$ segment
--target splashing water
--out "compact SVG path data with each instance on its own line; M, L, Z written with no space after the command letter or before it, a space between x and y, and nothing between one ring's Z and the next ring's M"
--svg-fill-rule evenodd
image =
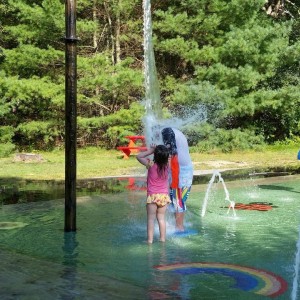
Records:
M167 119L163 119L162 100L161 102L159 83L158 79L152 40L152 31L151 8L151 0L143 0L144 20L144 68L145 102L145 107L146 113L143 120L147 146L151 143L160 143L162 142L155 137L157 131L158 131L163 127L171 127L179 129L199 121L201 122L207 119L206 107L201 104L195 106L189 111L185 108L185 117L179 118L174 117Z
M162 144L160 132L163 127L171 127L179 129L194 123L198 121L202 122L207 119L207 115L206 106L200 104L189 111L185 111L186 115L185 119L181 118L181 119L175 117L163 120L162 105L155 61L152 38L151 4L151 0L143 0L144 20L144 60L145 106L146 114L143 119L146 141L147 146L152 143L158 144ZM212 178L209 183L205 198L204 205L202 211L202 216L204 216L207 204L208 195L212 184L217 176L219 177L219 182L222 182L226 195L225 200L231 202L227 213L227 215L232 208L234 216L236 216L234 208L235 203L229 199L229 194L223 179L218 171L215 171Z
M233 216L236 217L236 213L234 208L235 204L235 202L230 200L229 193L220 172L217 170L215 170L209 182L206 192L202 208L201 216L204 217L205 215L208 201L209 195L212 185L215 181L216 177L218 177L220 182L222 183L225 193L225 201L229 201L230 204L228 209L227 214L231 211L230 210L231 208L233 212Z

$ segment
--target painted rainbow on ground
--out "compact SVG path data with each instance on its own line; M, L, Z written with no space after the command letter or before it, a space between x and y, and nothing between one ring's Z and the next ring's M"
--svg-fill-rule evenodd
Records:
M270 297L276 297L284 293L287 289L287 282L279 276L273 273L264 270L232 264L199 262L193 263L182 263L163 265L153 266L157 269L163 271L171 271L182 275L201 274L221 274L225 276L232 277L235 281L234 287L246 291Z

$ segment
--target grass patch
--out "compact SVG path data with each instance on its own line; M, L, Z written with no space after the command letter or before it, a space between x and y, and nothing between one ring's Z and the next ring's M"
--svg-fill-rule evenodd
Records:
M246 168L276 168L280 167L293 168L299 167L300 161L296 158L299 148L294 145L290 146L268 146L262 151L238 151L231 153L213 152L215 153L191 153L195 171L200 172L204 170ZM114 150L106 150L94 147L83 149L77 149L77 179L113 176L119 176L139 174L144 174L145 170L137 161L133 155L128 159L123 159L120 151ZM14 154L6 158L0 158L0 178L10 178L17 177L26 179L41 180L60 180L65 178L65 155L64 150L56 150L51 152L38 152L43 158L45 162L14 162Z

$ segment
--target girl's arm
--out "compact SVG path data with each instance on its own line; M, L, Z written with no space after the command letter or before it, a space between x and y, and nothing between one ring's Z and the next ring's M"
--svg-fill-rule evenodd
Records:
M154 151L156 146L155 144L151 144L149 149L145 151L139 153L136 157L137 160L142 164L146 166L150 165L149 164L149 159L147 157L152 154L153 154Z

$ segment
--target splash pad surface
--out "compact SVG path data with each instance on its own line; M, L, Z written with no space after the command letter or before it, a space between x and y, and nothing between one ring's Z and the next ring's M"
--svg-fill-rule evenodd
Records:
M0 299L32 299L39 297L45 299L134 299L165 299L266 299L270 297L278 299L290 299L295 266L295 257L298 234L300 203L299 176L284 176L284 177L226 182L231 199L241 203L258 202L272 202L277 208L264 212L249 210L237 210L235 218L220 207L225 205L224 192L218 183L213 189L210 196L205 217L201 218L201 206L205 195L206 185L194 185L191 192L185 220L187 229L198 234L175 236L173 215L167 214L167 241L164 245L158 242L158 228L156 231L154 244L149 246L144 243L146 232L145 191L128 189L113 194L80 196L77 201L77 223L78 229L76 233L63 233L64 203L63 199L1 206L0 222L20 222L26 226L13 229L0 231L0 248L1 266ZM173 270L180 265L188 267L189 271L183 272L162 270L173 265ZM206 267L205 272L199 268L202 262Z

